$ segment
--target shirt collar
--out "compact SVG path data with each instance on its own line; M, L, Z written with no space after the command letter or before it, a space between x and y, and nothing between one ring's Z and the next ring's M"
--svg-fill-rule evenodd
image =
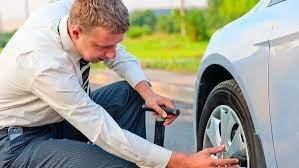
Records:
M68 20L68 16L63 16L65 17L62 17L59 23L58 28L60 37L62 44L63 49L69 54L71 58L75 63L79 61L82 58L75 47L72 41L68 32L68 28L67 24Z

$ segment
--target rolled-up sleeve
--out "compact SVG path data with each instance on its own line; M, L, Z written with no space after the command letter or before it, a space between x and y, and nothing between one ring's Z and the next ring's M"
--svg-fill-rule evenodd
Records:
M128 82L133 88L141 81L146 81L150 83L149 79L146 77L139 63L136 58L125 50L125 46L121 45L118 45L116 50L116 58L112 59L108 59L104 61L105 65L110 69L114 70L114 71Z
M142 138L128 131L121 129L105 109L93 102L80 86L77 76L70 70L62 67L50 67L43 70L36 74L32 82L31 89L32 93L38 96L63 117L86 136L91 141L105 150L124 159L128 160L135 163L141 167L148 167L161 168L166 166L171 156L172 152L166 149L153 144ZM137 80L145 79L143 75L137 78L130 78L131 84L135 84Z

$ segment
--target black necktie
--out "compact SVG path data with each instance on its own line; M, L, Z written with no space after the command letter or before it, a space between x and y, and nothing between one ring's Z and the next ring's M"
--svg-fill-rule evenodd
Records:
M90 67L89 62L85 61L82 57L82 59L80 59L80 69L82 76L82 80L83 82L82 87L86 93L90 96L90 93L89 78Z

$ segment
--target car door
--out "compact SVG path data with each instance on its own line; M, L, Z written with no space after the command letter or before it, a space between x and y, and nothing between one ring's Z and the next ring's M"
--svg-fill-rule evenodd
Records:
M299 92L299 10L299 0L273 0L273 2L269 4L269 8L274 11L273 15L274 19L274 24L272 33L270 37L270 47L269 70L269 88L270 110L274 145L278 167L282 168L287 167L298 167L299 163L299 159L297 159L297 154L299 150L298 139L299 141L299 98L298 100Z

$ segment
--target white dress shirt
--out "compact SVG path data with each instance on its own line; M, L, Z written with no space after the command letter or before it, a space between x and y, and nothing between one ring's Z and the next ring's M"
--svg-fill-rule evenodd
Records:
M165 167L171 156L172 152L149 142L138 136L120 128L117 124L104 108L92 101L82 88L82 79L79 64L80 56L77 52L69 36L67 29L67 24L68 14L73 0L62 0L50 4L34 13L15 34L2 52L0 58L0 128L12 126L17 126L30 127L59 122L65 119L85 135L88 139L108 152L135 163L141 167ZM114 70L127 81L133 88L140 81L147 80L136 59L131 55L125 51L124 47L119 45L117 48L117 55L115 59L103 61L109 68ZM59 34L56 28L59 28Z

